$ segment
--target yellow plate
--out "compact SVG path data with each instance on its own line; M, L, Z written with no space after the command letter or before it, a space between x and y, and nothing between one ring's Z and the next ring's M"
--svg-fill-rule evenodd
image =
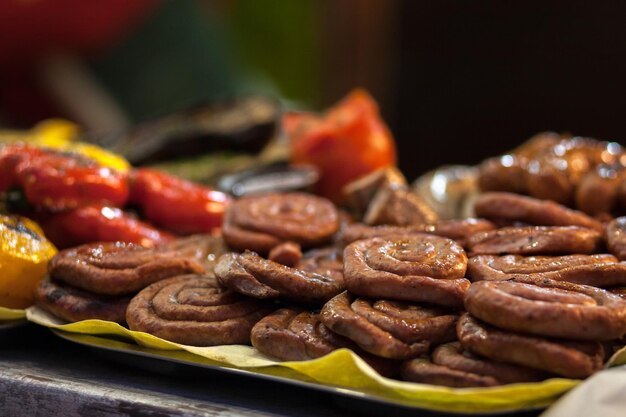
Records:
M314 382L328 386L347 388L399 405L449 412L490 412L517 411L548 406L582 381L577 380L557 378L535 383L512 384L499 387L458 389L399 381L382 377L357 356L347 349L341 349L316 360L293 362L278 362L263 355L251 347L241 345L206 347L187 346L167 341L146 333L129 330L115 323L97 320L90 320L68 324L36 307L25 310L30 321L51 328L81 335L96 336L100 345L111 348L148 351L164 358L180 360L181 356L188 362L238 368L262 374L278 376L308 382ZM626 364L626 349L623 349L610 360L611 365Z

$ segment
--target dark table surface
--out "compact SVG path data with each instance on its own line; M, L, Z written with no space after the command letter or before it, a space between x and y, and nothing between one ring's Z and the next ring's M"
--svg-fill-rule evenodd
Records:
M0 331L0 417L56 417L114 417L126 416L141 417L215 416L323 416L327 417L361 415L405 416L440 416L445 414L424 412L420 410L387 407L281 383L186 366L129 356L123 358L64 340L45 328L29 324L18 328ZM538 415L534 412L516 415Z
M144 369L146 364L137 363L137 368L124 363L117 363L93 350L61 339L49 330L30 325L0 332L0 417L75 416L88 417L123 416L152 417L183 416L344 416L353 414L334 402L330 395L268 381L262 381L205 370L195 373L172 373L171 369L156 363L154 372Z

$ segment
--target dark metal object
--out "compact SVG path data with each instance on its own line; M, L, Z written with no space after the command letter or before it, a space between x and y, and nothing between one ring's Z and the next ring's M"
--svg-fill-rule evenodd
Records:
M277 164L253 169L239 173L222 177L218 185L221 190L232 194L238 197L246 195L259 194L270 192L305 191L311 189L314 184L319 180L319 173L315 168L307 166L295 167L290 167L285 164Z

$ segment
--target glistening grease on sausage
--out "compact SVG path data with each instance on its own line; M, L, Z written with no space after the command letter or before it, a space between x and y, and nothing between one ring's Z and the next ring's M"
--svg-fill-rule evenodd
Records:
M381 238L374 238L357 241L347 246L344 252L344 277L346 288L353 294L368 297L431 303L456 308L462 308L464 291L469 287L469 281L464 278L467 262L467 258L463 249L452 240L436 236L422 234L406 236L392 236Z

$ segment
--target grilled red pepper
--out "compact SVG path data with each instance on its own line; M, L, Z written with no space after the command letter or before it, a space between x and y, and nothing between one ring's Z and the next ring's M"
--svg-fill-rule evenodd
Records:
M393 137L379 113L377 104L369 94L358 88L320 117L309 114L287 114L283 120L283 127L290 140L290 161L294 164L306 164L315 166L320 171L320 179L316 186L316 192L337 202L341 202L345 197L342 190L345 185L377 169L395 165L396 157L395 143Z
M47 238L60 248L65 248L96 241L118 241L130 243L136 243L149 247L170 240L173 236L131 216L119 208L104 206L87 206L73 210L51 214L43 214L37 219L42 227Z
M128 196L127 176L112 169L100 166L87 159L57 154L50 154L45 156L34 158L30 163L21 165L17 171L19 182L29 202L34 205L54 211L65 210L95 204L111 205L120 207L126 203Z
M10 188L17 187L22 188L28 202L35 206L54 211L66 210L88 205L97 204L123 206L128 198L127 175L99 165L90 159L77 155L63 153L27 145L11 145L3 148L0 152L0 192L6 191Z
M227 194L157 171L148 169L138 169L133 172L131 178L130 201L140 206L144 216L153 223L171 231L182 234L205 233L221 226L224 212L230 200Z

